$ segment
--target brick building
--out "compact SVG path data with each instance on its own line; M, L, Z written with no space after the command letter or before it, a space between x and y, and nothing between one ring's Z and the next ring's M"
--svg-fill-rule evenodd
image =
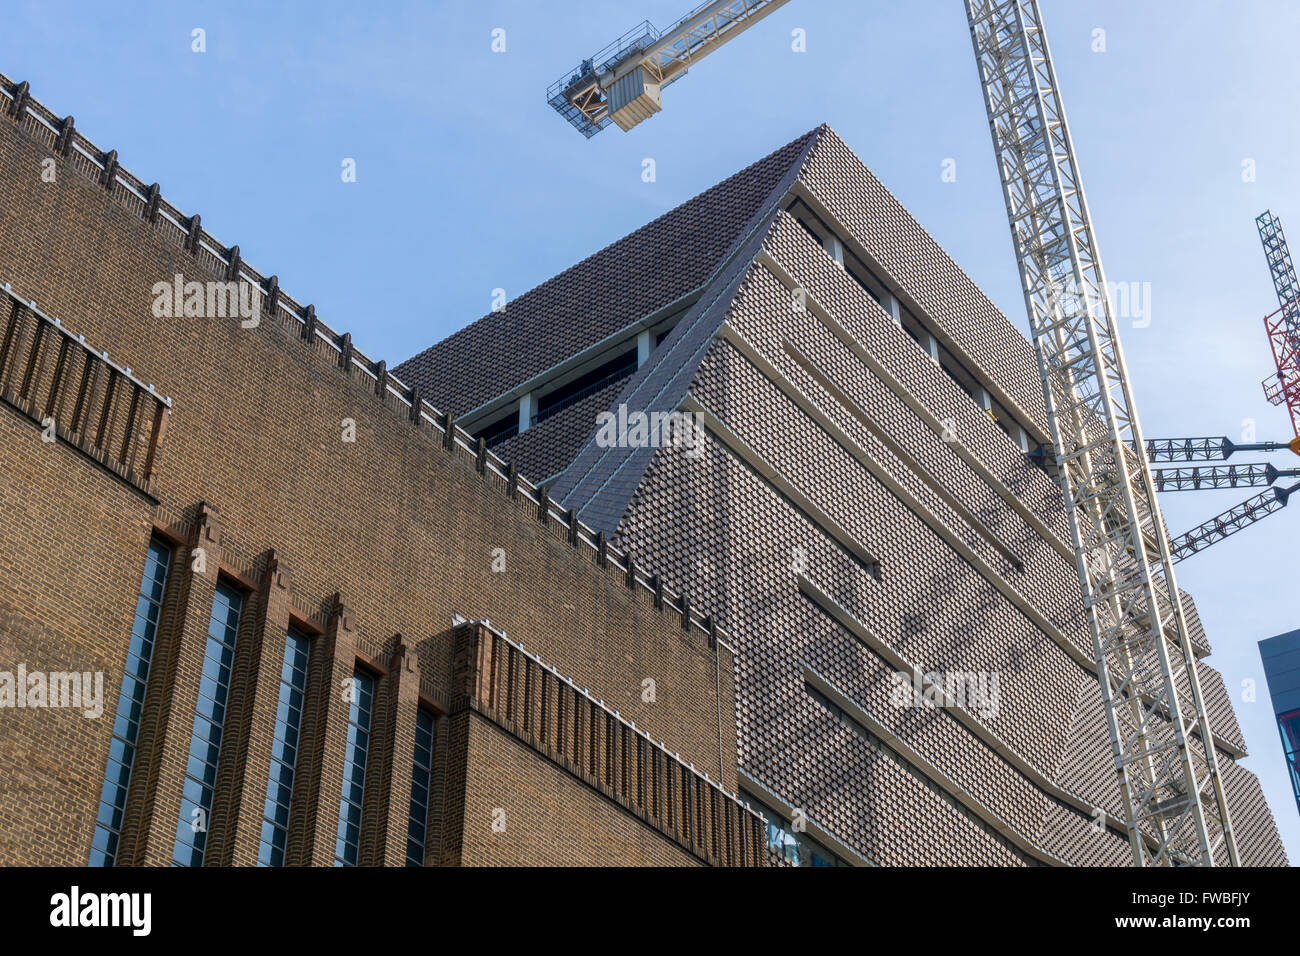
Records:
M1125 864L1128 852L1059 493L1036 452L1048 438L1032 348L827 127L817 129L389 372L216 239L16 84L0 76L0 275L3 492L0 671L104 673L103 718L45 705L0 713L0 862L235 863L534 863ZM1252 865L1285 860L1218 673L1201 664L1242 855ZM602 412L620 423L689 414L690 442L657 441L635 428L608 442ZM913 695L937 683L963 691L948 707L917 706ZM249 316L234 306L242 287L256 291Z
M736 654L739 781L743 796L772 822L771 844L804 864L1126 864L1131 860L1061 496L1040 452L1050 439L1033 348L828 127L820 127L401 365L397 371L503 456L543 479L580 519L656 569L731 635ZM1222 677L1205 661L1200 668L1243 861L1282 864L1286 858L1256 778L1236 762L1247 754ZM689 411L704 438L690 453L637 439L610 442L595 425L601 411L628 421ZM923 706L940 687L962 692L943 708ZM1200 657L1211 648L1187 598Z
M0 864L766 864L763 819L737 801L732 647L709 619L570 515L341 335L165 200L6 77L0 83L0 394L0 542ZM251 319L236 310L241 284L262 291ZM174 316L158 297L180 276ZM94 718L90 687L102 674L101 716ZM228 294L217 317L208 296Z

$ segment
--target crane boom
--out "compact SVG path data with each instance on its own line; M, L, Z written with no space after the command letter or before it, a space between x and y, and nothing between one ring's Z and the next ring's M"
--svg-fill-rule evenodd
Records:
M1287 449L1289 444L1279 442L1235 443L1225 436L1202 438L1147 439L1145 445L1149 462L1196 461L1211 461L1226 460L1239 451L1252 451L1269 453Z
M1205 465L1151 469L1157 492L1167 492L1191 490L1215 490L1248 487L1265 487L1273 485L1279 478L1300 477L1300 469L1281 470L1268 463L1253 463L1241 465Z
M1194 528L1176 539L1173 544L1173 553L1176 561L1180 561L1228 537L1286 506L1290 496L1300 490L1300 482L1288 488L1272 488L1230 509Z
M551 85L547 93L547 102L589 139L612 122L627 131L661 110L661 89L686 74L688 68L788 2L784 0L713 0L702 4L661 34L646 20L592 58L584 60L573 73Z
M1037 0L964 0L1034 342L1103 700L1134 862L1138 865L1213 865L1221 847L1235 866L1238 855L1167 534L1145 456L1134 450L1144 446L1094 234Z

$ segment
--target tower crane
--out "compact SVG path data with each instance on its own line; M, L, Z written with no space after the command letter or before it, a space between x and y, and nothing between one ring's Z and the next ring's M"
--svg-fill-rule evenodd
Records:
M1238 855L1187 621L1174 574L1174 556L1160 512L1130 387L1095 238L1037 0L964 0L1026 303L1089 628L1133 860L1136 865L1214 865L1220 850L1236 866ZM787 1L716 0L703 4L663 35L645 23L548 89L548 102L589 139L612 121L626 131L661 109L660 90L697 60Z
M1296 435L1289 443L1268 442L1237 445L1225 437L1151 440L1146 443L1148 461L1171 461L1226 460L1237 451L1273 452L1287 448L1300 455L1300 287L1280 219L1267 210L1255 220L1280 308L1264 319L1277 371L1262 382L1266 398L1275 405L1286 403ZM1173 542L1173 557L1179 561L1284 508L1300 484L1285 488L1272 488L1247 500L1188 531ZM1280 470L1269 464L1178 467L1152 470L1157 491L1171 491L1273 486L1280 478L1296 477L1300 471L1293 469Z
M1300 477L1300 469L1280 469L1268 462L1238 465L1184 465L1151 469L1156 492L1199 490L1215 490L1250 487L1270 487L1281 479ZM1178 562L1284 508L1295 488L1272 488L1237 505L1199 525L1175 539L1171 544L1174 560ZM1154 439L1146 441L1146 456L1149 462L1227 461L1237 451L1271 452L1288 449L1300 452L1300 439L1289 442L1234 443L1227 437L1210 438Z
M1290 446L1300 455L1300 286L1280 221L1267 210L1256 219L1259 234L1276 292L1279 309L1264 319L1276 366L1276 374L1262 382L1266 398L1274 405L1286 404L1296 436Z
M1237 450L1275 451L1285 447L1300 455L1300 287L1280 220L1267 210L1255 220L1280 307L1264 319L1277 371L1262 382L1266 398L1275 405L1286 404L1297 436L1285 445L1274 442L1237 446L1227 439L1180 439L1147 443L1148 460L1226 460ZM1293 494L1300 489L1299 483L1286 488L1272 488L1247 500L1197 526L1173 542L1174 560L1181 560L1284 508ZM1271 486L1280 478L1298 476L1300 469L1278 470L1270 464L1239 465L1157 469L1153 473L1159 491Z
M1037 0L964 0L1034 343L1109 731L1135 864L1212 865L1221 847L1234 866L1238 857L1225 793L1171 553L1143 441L1096 240ZM1155 837L1154 849L1145 845L1142 833Z
M717 49L784 5L790 0L716 0L702 4L661 34L646 20L557 81L547 91L547 102L589 139L613 122L626 132L662 110L661 90L685 75L690 65Z

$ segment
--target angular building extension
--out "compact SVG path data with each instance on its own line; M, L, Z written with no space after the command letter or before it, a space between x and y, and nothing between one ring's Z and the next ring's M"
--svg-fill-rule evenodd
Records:
M1277 720L1289 778L1296 799L1297 811L1300 812L1300 629L1258 642L1273 709Z
M0 863L139 864L867 864L1124 865L1130 858L1060 496L1045 462L1046 426L1033 349L827 127L819 128L396 368L371 359L227 245L3 75L0 82L0 543ZM1237 764L1246 751L1221 677L1201 664L1242 858L1255 865L1286 859L1256 778Z
M1124 864L1131 860L1061 498L1040 449L1050 442L1033 348L832 132L821 127L408 361L397 369L498 453L538 477L583 521L656 570L729 633L736 648L737 742L741 793L769 819L769 842L789 859L809 864ZM1237 764L1246 749L1221 677L1206 663L1201 669L1243 861L1273 865L1286 859L1256 778ZM697 438L667 442L654 422L689 413ZM1203 657L1210 647L1197 621L1195 638Z

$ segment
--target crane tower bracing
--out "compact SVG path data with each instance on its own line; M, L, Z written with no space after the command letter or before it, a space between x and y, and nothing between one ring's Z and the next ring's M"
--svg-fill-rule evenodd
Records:
M1135 450L1144 446L1094 234L1037 0L964 0L1038 362L1105 709L1134 862L1139 865L1213 865L1220 849L1233 866L1239 861L1185 613L1174 576L1174 562L1146 457Z
M1266 329L1278 371L1273 377L1264 381L1265 394L1272 403L1286 405L1297 437L1292 440L1290 447L1300 455L1300 311L1295 308L1283 308L1265 318Z
M1263 381L1266 398L1275 405L1287 404L1295 434L1300 437L1300 285L1280 220L1267 210L1255 220L1280 308L1265 319L1266 328L1278 372Z
M576 70L557 81L547 90L547 102L589 139L612 122L626 131L661 110L661 90L684 75L690 66L788 2L784 0L713 0L702 4L661 34L646 20L592 58L584 60Z
M1274 216L1271 211L1267 210L1256 218L1257 227L1269 267L1279 306L1286 307L1295 303L1300 294L1300 285L1286 241L1280 218Z

